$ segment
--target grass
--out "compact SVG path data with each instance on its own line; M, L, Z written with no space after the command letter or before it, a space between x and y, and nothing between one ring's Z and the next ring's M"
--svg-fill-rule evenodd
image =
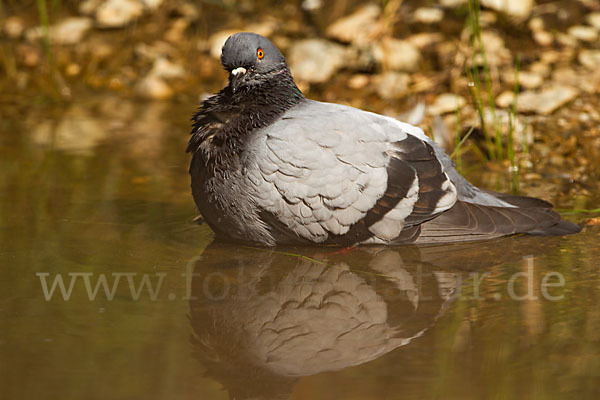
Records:
M509 112L507 137L505 142L502 132L503 131L500 119L497 114L497 109L494 97L493 82L485 46L482 36L482 30L480 18L480 12L481 8L479 0L468 0L468 12L466 24L471 29L471 39L472 53L470 63L465 66L465 71L469 84L469 92L476 109L482 132L484 136L487 160L500 161L508 160L510 164L510 169L512 176L512 192L519 192L519 169L516 161L515 142L515 134L518 94L520 89L518 77L520 68L520 61L518 57L515 62L515 81L513 89L513 103ZM457 135L456 145L453 155L458 155L460 149L470 133L461 138ZM491 124L488 123L486 115L488 109L491 117ZM459 159L456 164L461 164ZM523 143L525 149L527 144Z

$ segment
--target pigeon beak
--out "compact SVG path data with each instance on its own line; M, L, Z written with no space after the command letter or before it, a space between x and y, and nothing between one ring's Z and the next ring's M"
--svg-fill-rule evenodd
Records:
M242 67L238 67L238 68L232 70L231 73L234 77L235 76L242 74L242 75L246 73L246 69Z
M244 67L240 67L233 69L231 72L230 78L233 90L235 92L239 84L239 83L243 78L247 71Z

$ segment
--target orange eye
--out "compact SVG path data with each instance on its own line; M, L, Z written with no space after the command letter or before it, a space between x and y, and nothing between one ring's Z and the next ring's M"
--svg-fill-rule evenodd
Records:
M263 59L264 57L264 53L262 49L260 48L258 48L257 51L257 58L259 59Z

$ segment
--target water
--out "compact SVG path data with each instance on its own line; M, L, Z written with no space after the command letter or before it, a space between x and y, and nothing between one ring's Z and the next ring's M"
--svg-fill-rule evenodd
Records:
M362 248L344 253L331 248L278 248L274 250L213 243L210 228L194 223L195 209L189 190L185 145L192 105L136 103L113 97L102 97L67 106L38 104L26 109L5 109L1 123L0 150L0 386L3 399L108 399L153 398L161 399L214 398L370 399L597 398L600 394L600 228L591 226L578 235L561 238L516 237L478 244L428 247ZM57 275L63 279L66 297L58 286L49 294ZM108 295L101 286L90 301L99 279L106 279Z

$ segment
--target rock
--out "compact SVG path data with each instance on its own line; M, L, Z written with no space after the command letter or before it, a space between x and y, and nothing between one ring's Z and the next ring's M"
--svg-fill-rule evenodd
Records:
M531 14L534 4L534 0L520 0L516 1L512 0L480 0L481 5L506 14L511 17L521 20L526 19Z
M560 32L556 32L555 37L559 44L568 48L574 48L578 46L578 40L574 37L570 35Z
M418 49L408 41L395 39L386 37L374 45L374 55L376 60L382 64L383 68L387 70L412 72L417 70L421 59L421 55Z
M17 47L16 52L17 58L17 62L21 65L28 67L35 67L39 65L41 61L42 57L42 52L40 48L31 44L25 43L20 43Z
M544 115L550 114L560 107L574 99L579 94L577 89L567 86L555 85L545 89L540 92L536 91L527 91L520 93L517 102L517 108L518 112L531 112Z
M485 31L481 33L482 44L484 42L488 65L493 66L499 66L511 61L511 52L506 48L504 40L497 33L490 31ZM483 61L479 56L476 60L478 65L482 65Z
M539 88L542 84L544 80L542 76L534 72L524 71L519 71L518 76L519 83L520 87L528 89L532 89ZM514 71L508 71L504 73L503 72L502 77L505 82L511 85L514 85L514 79L515 75Z
M429 106L427 111L431 115L440 115L451 112L454 112L458 109L462 108L466 104L466 100L462 97L454 94L449 93L445 93L440 95L435 99L434 103Z
M84 14L82 15L92 16L103 2L105 0L84 0L79 3L79 8L78 6L79 13Z
M496 106L500 107L501 108L507 108L512 107L512 106L514 99L514 92L512 91L505 91L496 97L495 102Z
M330 38L346 43L352 43L356 45L363 45L367 44L378 29L378 25L377 21L381 13L380 7L374 4L370 4L361 8L351 15L339 19L327 28L326 35Z
M245 27L245 31L249 32L253 32L259 34L263 36L268 37L272 36L279 29L278 24L276 20L265 20L260 22L251 24Z
M187 3L180 3L177 5L175 10L177 14L191 21L197 20L200 14L198 7L194 4L186 2Z
M562 85L576 87L585 92L590 93L595 93L600 92L600 69L596 68L591 70L590 72L584 71L575 71L571 66L555 69L552 73L552 82Z
M586 19L587 23L592 26L598 30L600 30L600 12L594 12L590 14L586 17Z
M552 44L554 40L554 36L552 33L545 31L540 31L538 32L534 32L533 38L536 43L544 47L552 45Z
M544 31L545 29L545 25L543 19L540 17L533 17L535 18L531 18L528 24L529 29L533 32L537 32Z
M85 17L68 17L60 22L49 27L49 34L51 42L60 45L69 45L79 43L87 32L92 26L92 19ZM41 39L44 35L44 31L43 27L39 26L27 30L26 35L27 39L32 41Z
M208 41L210 52L210 54L213 58L220 59L223 45L224 45L226 40L232 35L238 32L238 30L222 30L224 31L219 31L213 34L209 37Z
M543 77L547 77L550 73L551 72L551 68L548 64L541 61L536 61L529 66L530 71Z
M164 0L142 0L143 5L148 9L152 11L153 11L159 8L162 4Z
M409 36L406 40L418 49L422 49L427 47L432 46L443 41L445 37L441 33L435 32L422 32Z
M438 8L428 7L421 7L416 9L413 16L414 21L425 24L434 24L440 22L443 18L444 14L442 10Z
M587 68L593 70L600 68L600 50L582 50L579 54L578 61Z
M307 11L314 11L319 10L322 6L322 0L303 0L301 5L302 9L303 9Z
M370 81L369 76L365 74L357 74L355 75L354 75L349 79L347 84L349 88L356 90L365 88L369 83Z
M580 25L576 25L569 28L568 30L568 34L576 39L580 41L589 42L596 42L598 39L598 33L596 29L592 27Z
M461 6L467 4L468 0L440 0L440 5L447 8L453 8Z
M136 0L108 0L97 8L95 16L99 27L108 28L115 28L124 27L142 15L144 11L144 5L140 2Z
M179 18L173 22L173 23L167 31L164 36L165 40L173 43L177 43L181 42L185 39L184 35L191 22L188 18L182 17L184 18Z
M105 121L99 119L90 113L86 105L81 105L77 103L73 103L63 114L62 118L56 123L49 119L41 123L34 123L31 133L31 138L32 142L38 145L51 147L56 150L79 154L92 154L92 150L108 136L109 132L106 128Z
M16 39L20 38L24 31L25 27L24 23L21 17L15 16L10 16L4 20L4 23L2 27L3 32L7 37L12 39Z
M410 82L410 78L408 74L404 73L393 72L389 71L375 77L374 78L375 87L378 95L384 99L388 99L388 100L401 98L407 94L408 86Z
M289 65L293 74L296 79L310 83L321 83L325 82L333 76L340 68L346 64L346 52L344 47L335 43L322 39L308 39L295 42L291 47L289 51Z
M184 68L180 65L174 63L163 57L160 57L155 60L152 68L149 75L164 79L182 78L185 74Z
M150 74L142 79L139 83L137 87L137 91L141 96L152 99L159 100L163 100L172 97L173 91L169 85L165 81L159 77Z

